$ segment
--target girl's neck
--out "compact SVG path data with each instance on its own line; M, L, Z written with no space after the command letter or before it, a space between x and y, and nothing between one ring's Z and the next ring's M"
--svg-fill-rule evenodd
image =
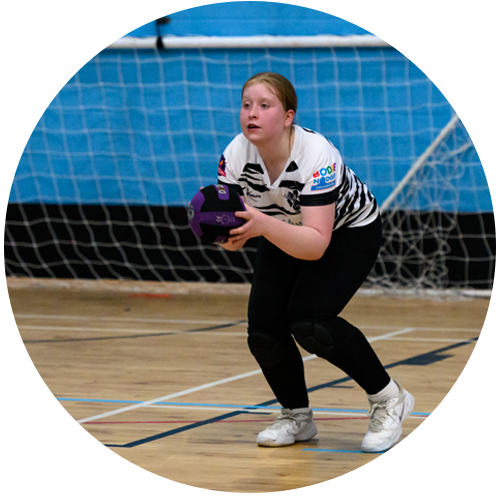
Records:
M284 168L288 166L290 159L294 141L294 136L295 134L293 125L289 129L289 134L284 134L278 144L275 143L264 146L258 146L257 148L261 157L263 160L270 179L272 184L281 174Z

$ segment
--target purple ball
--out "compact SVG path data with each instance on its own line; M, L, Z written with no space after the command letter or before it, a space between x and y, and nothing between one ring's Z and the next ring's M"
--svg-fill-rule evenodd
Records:
M193 233L203 241L209 243L222 243L226 242L229 236L229 231L244 224L247 220L235 216L235 211L244 211L245 207L243 201L240 196L235 190L230 190L227 185L220 184L207 186L198 191L188 205L188 216L189 224Z

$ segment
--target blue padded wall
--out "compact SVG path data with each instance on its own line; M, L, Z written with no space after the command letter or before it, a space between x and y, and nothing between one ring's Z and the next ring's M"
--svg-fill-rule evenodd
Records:
M323 133L338 147L346 162L370 187L381 203L454 114L453 110L442 94L416 66L393 48L325 49L227 50L105 50L82 68L60 92L45 112L27 144L14 180L10 200L17 203L106 204L185 206L199 187L215 181L217 164L223 149L239 131L238 113L241 85L254 73L265 70L279 71L294 83L299 99L298 123ZM263 2L241 2L200 7L172 15L172 23L161 29L168 30L178 26L177 34L255 34L261 31L274 34L365 33L358 28L327 14L283 4L266 4L266 18L260 23ZM486 180L477 152L472 148L464 159L465 175L456 181L460 191L460 210L464 212L493 211ZM154 26L147 25L138 30L145 37ZM228 26L239 27L233 33Z

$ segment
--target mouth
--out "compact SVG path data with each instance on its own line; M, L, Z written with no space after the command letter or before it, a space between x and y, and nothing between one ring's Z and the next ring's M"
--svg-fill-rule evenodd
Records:
M254 129L256 129L261 128L254 124L250 124L246 127L251 130Z

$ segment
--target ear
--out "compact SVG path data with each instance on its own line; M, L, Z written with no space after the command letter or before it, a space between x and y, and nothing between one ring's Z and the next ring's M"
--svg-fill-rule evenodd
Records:
M292 125L294 119L295 113L293 110L288 110L285 115L285 126L287 127Z

